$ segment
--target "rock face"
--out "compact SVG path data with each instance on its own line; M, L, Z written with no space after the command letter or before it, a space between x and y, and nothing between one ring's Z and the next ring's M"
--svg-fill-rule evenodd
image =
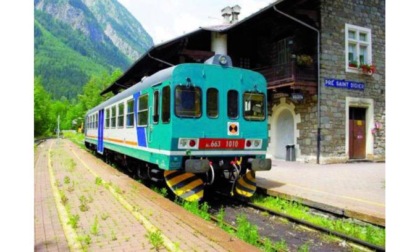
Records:
M74 29L82 32L87 37L93 41L99 43L105 43L108 39L125 55L132 61L137 59L153 45L153 40L138 21L120 4L115 0L103 0L99 1L87 0L37 0L35 3L35 9L41 11L50 15L57 20L69 25Z
M35 0L34 40L35 56L35 76L42 78L42 84L54 99L59 99L63 96L72 99L82 92L82 88L92 76L101 75L105 72L110 73L118 69L124 71L153 45L152 39L137 20L121 5L115 0L102 0L98 1L88 0Z

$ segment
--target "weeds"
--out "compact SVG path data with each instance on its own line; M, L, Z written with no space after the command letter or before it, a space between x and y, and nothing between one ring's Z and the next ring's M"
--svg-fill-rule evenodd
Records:
M309 244L307 243L306 243L302 244L302 245L298 247L298 252L307 252L311 251L309 249Z
M239 214L237 218L237 236L241 239L249 243L249 244L256 245L258 244L259 237L258 228L256 225L252 225L243 214Z
M64 192L65 191L59 190L59 194L61 203L64 205L66 205L66 204L68 201L68 199Z
M70 182L70 178L67 176L65 176L64 179L64 184L69 184Z
M109 216L109 214L107 213L102 213L101 215L101 219L104 220L106 220Z
M74 229L76 229L78 226L78 222L80 218L79 215L75 214L77 215L70 214L69 216L69 220L67 224L68 224Z
M87 251L88 246L91 244L91 238L89 235L86 235L82 236L78 236L76 240L80 242L82 246L82 250L85 251Z
M89 210L89 206L87 205L88 201L86 197L83 195L79 197L80 205L79 207L80 211L85 212Z
M224 208L221 208L216 216L217 218L218 223L219 227L223 227L224 224L225 212Z
M360 239L379 246L385 246L385 229L368 224L359 224L347 219L330 219L323 217L314 215L310 213L308 207L302 205L296 202L286 200L276 197L268 197L256 194L252 199L252 203L283 213L285 213L294 217L305 220L312 223L329 229L335 231Z
M99 233L98 220L97 216L95 216L94 222L90 229L90 233L93 235L98 236Z
M164 243L163 238L161 234L160 230L153 231L155 232L148 231L148 234L146 236L149 240L149 241L156 250L160 250L158 249L163 246Z
M96 177L95 180L95 184L98 185L102 185L103 181L102 178L98 177Z
M197 215L206 220L210 220L210 214L208 213L209 207L206 201L204 203L200 205L198 201L191 202L185 201L183 201L182 204L183 208L196 215Z
M117 240L116 234L115 233L113 229L111 232L111 240L113 241Z
M67 189L68 192L73 192L75 188L74 187L74 181L72 181L72 185L70 185Z

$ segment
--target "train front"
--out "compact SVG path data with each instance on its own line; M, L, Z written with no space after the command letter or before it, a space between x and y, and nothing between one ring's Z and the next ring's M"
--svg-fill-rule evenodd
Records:
M271 160L265 158L268 142L267 111L267 90L265 78L261 74L249 70L231 67L231 59L227 56L216 55L204 64L183 64L176 67L172 76L174 92L174 115L172 121L172 157L181 161L182 169L165 171L164 175L167 184L175 194L187 200L200 200L203 196L204 188L210 186L219 190L227 190L232 195L239 195L245 197L251 197L256 191L255 171L266 171L271 169Z

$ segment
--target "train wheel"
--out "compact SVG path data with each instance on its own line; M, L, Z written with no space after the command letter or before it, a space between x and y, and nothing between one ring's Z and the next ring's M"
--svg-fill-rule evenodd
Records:
M248 171L245 175L241 177L236 181L235 190L238 195L249 198L250 197L256 192L256 186L255 171Z
M165 171L164 176L166 183L173 193L187 201L198 201L202 199L204 195L204 184L203 180L194 174L181 171Z

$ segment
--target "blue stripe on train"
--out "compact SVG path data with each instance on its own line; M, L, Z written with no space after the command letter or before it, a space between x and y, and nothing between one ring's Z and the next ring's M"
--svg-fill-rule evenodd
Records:
M146 131L146 127L139 127L137 123L138 119L137 117L138 113L138 107L137 102L138 104L138 99L141 93L139 92L134 94L133 93L134 105L134 113L136 129L138 146L147 147Z

